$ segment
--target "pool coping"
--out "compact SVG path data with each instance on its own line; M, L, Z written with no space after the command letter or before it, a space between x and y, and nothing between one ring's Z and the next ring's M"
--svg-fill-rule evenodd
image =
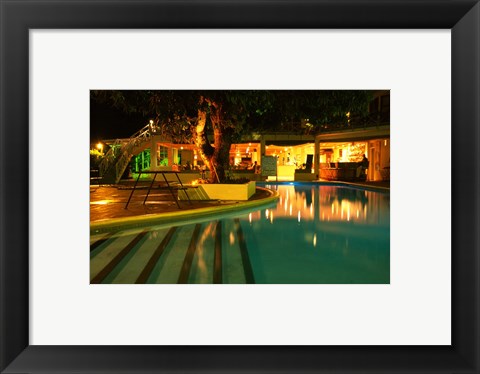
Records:
M208 207L176 211L172 212L155 213L144 215L139 215L131 217L124 217L108 219L90 222L90 233L96 234L112 230L120 230L130 228L142 227L148 225L159 225L167 223L187 221L193 219L206 218L217 215L220 213L227 213L240 211L252 208L260 207L275 202L279 197L278 191L273 190L266 188L257 186L257 188L270 192L270 196L264 198L247 201L232 201L232 203L220 206Z
M358 188L371 191L380 192L390 192L390 188L388 187L370 185L366 185L361 183L347 182L340 181L336 182L326 182L322 181L321 183L336 185L345 185L345 186Z

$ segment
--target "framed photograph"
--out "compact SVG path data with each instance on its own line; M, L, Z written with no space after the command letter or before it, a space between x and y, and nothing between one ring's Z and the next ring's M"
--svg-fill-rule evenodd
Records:
M292 372L444 372L479 373L478 242L480 38L480 6L477 1L448 2L346 1L143 1L0 1L1 27L1 227L1 303L0 369L2 373L47 372L240 372L245 373ZM162 90L190 92L216 89L222 96L225 90L283 90L361 90L377 93L370 105L379 116L389 112L389 133L366 135L359 141L318 140L304 146L277 144L267 151L268 139L233 144L230 160L239 169L273 161L276 177L298 167L299 178L308 176L304 169L340 174L340 164L357 163L351 178L390 181L390 160L392 188L385 203L391 215L390 235L381 243L388 253L360 251L351 240L337 249L339 257L373 259L382 264L380 272L367 260L363 278L354 280L320 251L322 239L300 225L319 196L299 191L306 197L295 216L295 242L305 237L311 248L300 267L306 271L296 281L283 271L276 279L257 272L258 263L245 261L249 216L234 222L239 242L239 261L250 264L238 278L222 273L212 254L212 283L235 283L230 285L179 285L170 283L194 283L195 250L188 250L179 274L165 280L147 263L140 268L118 267L145 235L144 231L120 238L126 243L92 262L92 254L104 252L105 237L101 219L96 219L92 235L89 205L103 205L102 198L91 199L91 175L92 135L92 92ZM179 168L202 166L187 144L149 139L150 154L137 158L131 170L140 178L145 162L153 163L175 200L167 175L178 175ZM366 214L377 223L382 220L365 209L351 210L346 200L320 204L318 213L337 214L350 223L352 215ZM309 277L306 268L320 257L328 262L319 278ZM272 221L281 211L263 211L262 219ZM221 241L222 226L215 226L212 244ZM273 251L282 244L270 245L273 237L257 247ZM170 208L175 215L189 197ZM361 196L380 204L378 195ZM162 250L159 236L151 241ZM315 122L304 118L303 127ZM276 263L278 254L267 254Z

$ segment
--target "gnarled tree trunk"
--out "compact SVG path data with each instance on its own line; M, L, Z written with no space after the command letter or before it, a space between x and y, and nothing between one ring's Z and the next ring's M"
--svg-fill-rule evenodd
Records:
M199 108L198 113L197 122L195 130L195 144L200 156L206 167L212 170L211 160L211 156L213 153L213 148L210 144L206 132L207 112Z
M226 174L225 172L229 167L230 147L231 147L234 129L225 122L222 105L220 103L210 102L211 107L210 114L210 119L212 124L214 135L214 151L211 160L212 166L219 182L224 182L226 178Z
M226 177L225 172L228 168L229 164L229 154L232 141L231 129L225 126L223 122L221 105L207 99L205 100L210 106L209 114L205 109L199 109L196 130L195 143L201 157L205 164L210 170L210 183L219 183L224 182ZM214 136L214 145L212 146L209 141L206 133L207 117L208 115L213 128Z

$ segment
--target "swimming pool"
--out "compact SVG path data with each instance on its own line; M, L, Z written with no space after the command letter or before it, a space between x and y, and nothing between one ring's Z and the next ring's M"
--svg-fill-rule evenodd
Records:
M306 284L386 284L390 282L390 195L388 191L377 191L332 184L266 183L265 187L277 190L280 196L276 203L250 211L223 215L207 221L190 221L174 225L162 225L92 235L90 243L90 283L158 283L162 284L183 283L209 283Z

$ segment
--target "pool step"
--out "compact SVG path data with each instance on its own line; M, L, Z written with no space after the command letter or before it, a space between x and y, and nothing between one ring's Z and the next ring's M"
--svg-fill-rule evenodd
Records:
M242 259L242 263L244 271L246 283L249 284L255 284L254 276L249 256L244 235L240 222L240 221L237 217L234 221L238 240L239 241L240 251Z
M167 233L166 235L157 247L150 258L145 267L134 283L140 284L146 283L151 275L153 270L159 259L165 250L177 228L178 227L172 227Z
M188 280L190 273L194 256L196 249L201 225L197 224L195 227L188 249L183 263L177 283L184 284L188 283Z
M254 277L240 220L234 219L160 229L147 229L140 232L136 231L123 232L96 238L92 238L90 250L91 283L117 283L130 284L161 283L165 284L210 283L218 284L227 283L239 284L244 283L255 283Z
M114 269L144 237L147 234L148 230L144 230L139 234L125 247L112 258L110 262L95 276L91 279L91 283L94 284L101 283Z

